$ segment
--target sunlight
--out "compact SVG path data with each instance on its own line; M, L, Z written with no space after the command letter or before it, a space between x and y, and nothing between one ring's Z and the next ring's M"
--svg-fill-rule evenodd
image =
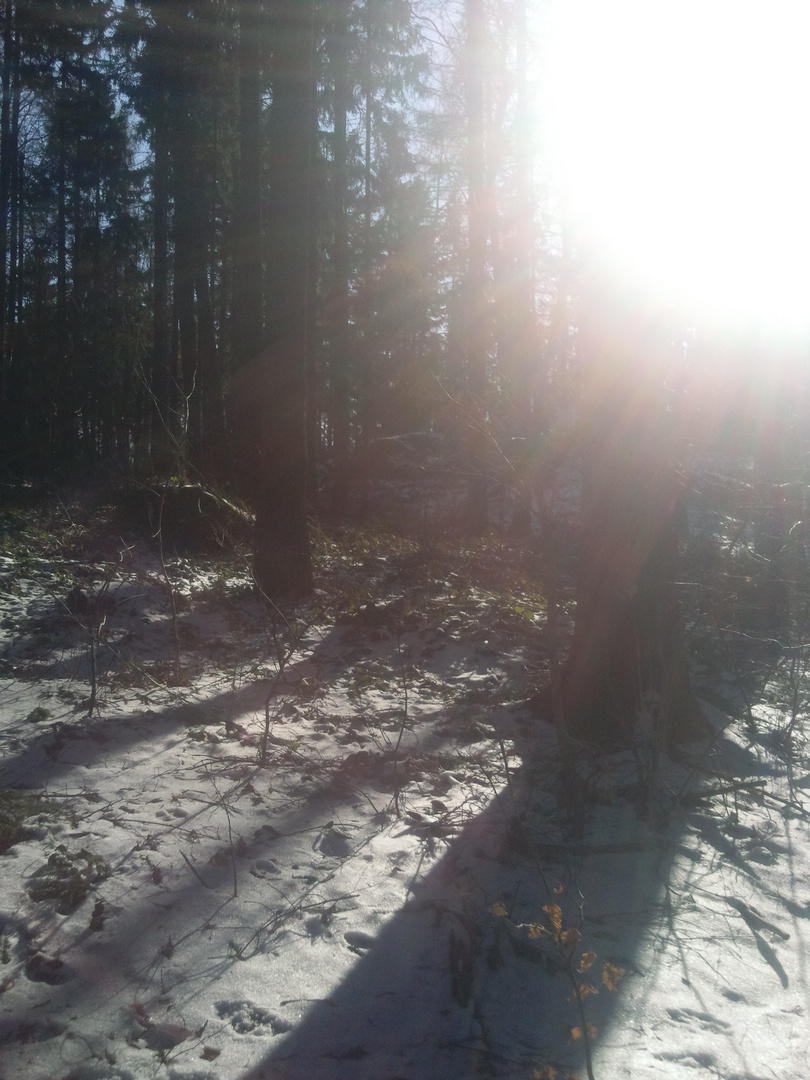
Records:
M550 142L554 167L575 229L622 267L669 301L685 305L699 317L793 332L807 329L810 288L810 68L806 59L810 34L810 8L796 0L777 0L767 6L745 0L684 0L679 4L631 0L555 0L548 49L546 101L550 103Z

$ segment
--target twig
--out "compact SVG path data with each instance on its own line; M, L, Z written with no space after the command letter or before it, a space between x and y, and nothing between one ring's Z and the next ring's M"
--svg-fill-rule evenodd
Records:
M160 562L163 576L168 588L171 612L171 621L173 637L173 677L175 685L180 685L180 643L176 597L174 588L169 576L165 560L163 537L163 515L167 489L164 487L160 499L158 519L158 526L156 534L158 541Z
M397 650L400 663L400 667L403 689L403 716L394 750L393 765L394 800L395 811L398 818L400 817L399 794L400 793L397 772L399 750L405 729L408 722L408 707L409 707L407 678L402 654L401 629L397 630Z
M181 848L180 853L189 868L201 884L201 885L207 889L211 889L212 888L201 876L192 864Z

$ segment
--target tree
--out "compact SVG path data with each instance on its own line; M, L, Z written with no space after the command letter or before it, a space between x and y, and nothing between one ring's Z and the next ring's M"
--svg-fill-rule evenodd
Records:
M467 133L467 189L468 261L463 289L463 335L467 377L467 394L472 415L468 419L470 461L472 465L468 496L469 524L473 530L483 532L487 524L488 487L484 464L484 423L487 380L488 339L490 334L489 301L487 294L488 272L488 235L492 218L491 194L486 171L485 86L487 26L484 0L465 0L466 40L464 69Z
M589 267L582 294L581 344L583 367L581 415L583 466L582 513L576 617L571 648L561 674L561 701L565 730L587 737L627 736L642 705L652 709L662 744L705 736L709 727L691 691L683 640L683 627L677 591L678 533L682 503L662 397L667 356L659 319L635 292L625 292L595 265Z
M4 333L3 398L10 424L3 424L6 447L18 467L35 472L84 466L100 458L128 462L135 433L130 429L134 343L144 329L139 291L143 254L138 173L131 165L127 112L120 99L109 30L113 7L107 0L59 0L52 5L6 4L3 40L4 92L9 98L2 117L0 197L7 225L0 266L4 281Z
M312 590L312 576L307 514L306 387L310 285L308 275L311 218L310 183L315 131L312 88L314 36L314 0L279 0L273 6L272 99L270 121L270 211L268 215L267 257L271 270L268 291L267 345L260 356L238 372L232 396L232 416L248 478L249 495L256 515L254 573L259 589L270 598L298 599Z
M238 166L236 170L236 193L234 210L233 249L234 272L232 345L234 362L237 367L254 359L260 353L263 342L263 296L262 145L263 45L266 36L261 0L239 0L238 80L239 108Z
M350 379L350 358L352 339L350 310L351 272L348 211L349 161L348 117L354 97L349 65L349 20L351 0L337 0L332 6L332 19L327 41L327 50L333 74L332 197L333 232L329 314L332 334L332 346L329 367L329 409L334 470L332 498L332 512L339 515L345 508L347 489L351 432Z

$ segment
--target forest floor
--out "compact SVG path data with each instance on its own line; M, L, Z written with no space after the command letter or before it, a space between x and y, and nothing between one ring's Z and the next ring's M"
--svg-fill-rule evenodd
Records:
M492 544L420 543L367 532L324 533L317 538L317 593L312 602L287 613L267 608L254 595L244 559L223 553L161 558L154 541L123 533L110 514L56 505L0 513L0 1078L4 1080L524 1080L587 1075L588 1044L596 1080L692 1080L697 1074L732 1080L805 1080L810 1073L810 779L803 718L785 712L775 688L750 710L741 708L735 682L716 665L695 668L716 738L660 759L643 732L628 751L576 750L585 817L565 805L554 730L532 719L526 704L543 676L544 600L520 553Z

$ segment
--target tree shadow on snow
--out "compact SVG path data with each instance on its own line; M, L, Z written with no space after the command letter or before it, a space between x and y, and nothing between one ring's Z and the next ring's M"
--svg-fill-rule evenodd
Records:
M629 800L614 793L609 805L592 805L583 840L566 840L549 794L548 757L544 766L525 764L512 772L508 786L450 844L446 853L424 878L412 884L405 904L372 938L345 932L343 945L358 954L353 968L325 999L289 1001L271 991L266 1004L299 1009L300 1020L242 1080L415 1080L530 1077L548 1064L565 1074L585 1075L581 1014L573 995L572 976L600 991L583 1000L586 1021L601 1033L608 1028L623 990L610 991L623 969L625 980L641 977L635 959L644 940L657 933L668 918L666 886L675 857L695 857L681 835L682 819L654 830L638 819ZM317 970L312 977L313 997L325 980ZM555 941L554 920L559 915L562 939Z

